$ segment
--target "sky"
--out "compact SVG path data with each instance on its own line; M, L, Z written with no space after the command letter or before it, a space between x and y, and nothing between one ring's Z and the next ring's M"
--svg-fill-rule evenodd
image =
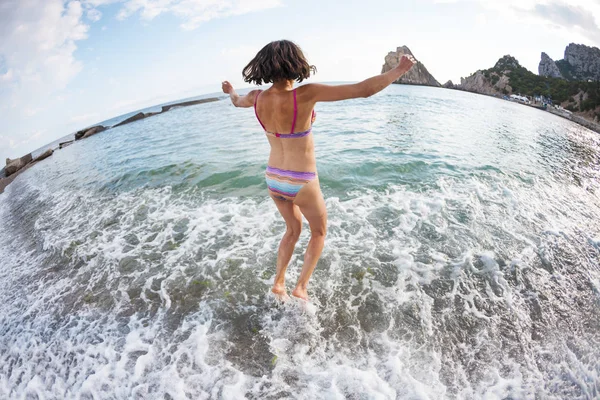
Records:
M113 117L163 102L219 91L221 80L229 80L237 88L247 88L241 77L241 70L259 49L272 40L289 39L300 45L308 59L319 70L310 82L358 81L380 73L385 54L406 44L438 81L443 83L450 79L456 83L479 69L489 68L504 54L515 56L523 66L536 73L542 50L555 60L562 59L565 47L571 42L600 47L600 0L573 0L568 2L553 0L376 0L372 1L284 0L0 0L0 160L19 157L72 132Z

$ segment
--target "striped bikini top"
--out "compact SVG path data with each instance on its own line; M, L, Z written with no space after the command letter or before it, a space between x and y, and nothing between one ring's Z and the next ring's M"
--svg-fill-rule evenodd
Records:
M310 134L312 129L312 123L314 122L316 115L313 108L311 119L311 126L307 131L294 133L296 123L297 115L297 108L296 89L294 89L293 92L294 108L294 112L291 130L289 134L285 134L268 132L259 117L256 108L258 98L262 90L256 95L254 103L254 109L256 117L259 122L267 135L280 138L300 138L306 136Z

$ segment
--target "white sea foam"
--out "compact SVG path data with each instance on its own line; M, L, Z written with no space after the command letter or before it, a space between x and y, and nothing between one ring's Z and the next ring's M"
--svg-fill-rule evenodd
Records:
M46 252L41 255L15 245L1 255L12 271L3 270L2 297L17 300L2 306L3 337L1 389L4 396L84 398L169 396L174 398L237 398L241 392L258 397L345 398L351 394L371 398L519 398L546 393L539 384L555 369L537 370L532 357L547 350L528 341L527 351L519 356L499 350L503 308L517 324L531 325L525 304L533 297L506 281L507 265L525 275L528 269L537 276L537 284L546 285L553 279L530 269L536 250L522 226L511 224L509 259L501 262L495 251L463 244L456 256L434 246L423 248L422 231L453 237L476 232L484 238L503 221L489 213L481 224L477 222L477 203L492 201L501 206L505 191L477 183L483 194L474 201L468 196L476 223L454 224L444 217L449 203L464 196L450 187L444 195L423 196L396 189L386 194L385 210L393 210L394 219L382 230L374 217L382 206L383 193L366 193L347 200L329 199L330 231L322 265L316 272L311 289L320 308L307 313L294 305L272 308L262 306L269 279L255 281L261 288L246 288L240 276L246 269L253 275L272 274L275 252L283 226L270 202L225 200L193 202L195 194L176 196L168 189L142 190L104 199L83 193L72 197L59 192L42 199L48 206L35 222L35 236ZM224 313L231 305L259 312L258 333L245 331L245 335L259 335L273 361L267 377L254 375L235 357L229 360L226 353L251 354L232 341L231 320ZM445 351L442 336L445 317L439 314L435 301L461 301L464 320L479 325L476 342L447 348L478 364L482 354L484 364L476 372L464 370L466 364ZM567 368L584 396L593 394L598 381L597 361L584 361L570 351L572 359L558 368ZM20 289L23 301L9 294L38 270L45 253L64 258L64 268L41 277L40 284ZM206 292L187 313L181 287L206 286ZM424 288L435 284L449 267L451 291L434 295ZM289 282L297 278L301 263L301 250L309 236L305 229L289 272ZM572 228L567 219L553 219L563 232ZM598 271L590 279L598 294ZM515 192L505 203L514 208ZM211 281L190 285L192 279ZM522 371L523 362L533 369ZM10 219L3 208L2 219ZM528 212L526 203L518 206Z

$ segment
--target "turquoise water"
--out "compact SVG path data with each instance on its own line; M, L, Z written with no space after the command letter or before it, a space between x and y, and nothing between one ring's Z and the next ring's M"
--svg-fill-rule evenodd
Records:
M329 229L325 249L310 285L315 306L305 310L294 302L278 307L268 293L273 278L277 246L285 227L266 191L263 176L269 145L250 109L235 109L227 100L182 108L104 132L69 146L21 175L0 198L0 398L163 399L211 398L388 399L449 399L592 398L600 396L600 141L598 134L539 110L489 97L435 88L394 86L373 97L334 104L318 104L314 132L320 178L329 213ZM288 271L288 287L298 277L309 232L306 224Z

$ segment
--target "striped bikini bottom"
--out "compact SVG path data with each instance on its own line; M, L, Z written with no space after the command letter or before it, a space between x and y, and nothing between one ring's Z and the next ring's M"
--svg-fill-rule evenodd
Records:
M268 166L265 175L268 188L269 191L273 197L282 200L293 201L300 189L305 185L316 178L317 176L316 172L301 172L288 170L284 170Z

